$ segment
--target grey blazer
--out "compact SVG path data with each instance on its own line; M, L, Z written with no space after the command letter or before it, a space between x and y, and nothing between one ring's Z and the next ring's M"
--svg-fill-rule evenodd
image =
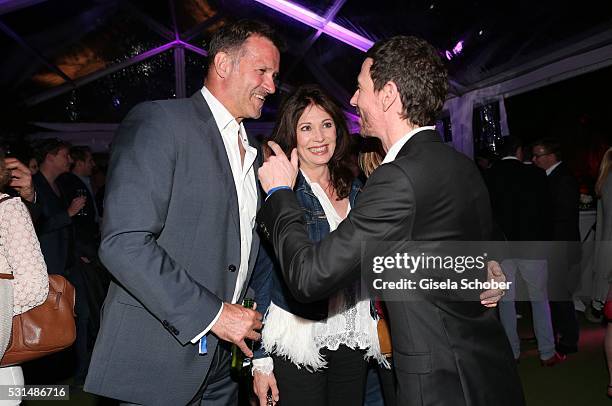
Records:
M105 213L99 255L117 281L111 284L103 309L101 327L95 346L85 386L86 391L129 402L147 405L180 405L189 402L203 383L217 345L216 336L208 334L208 355L198 355L198 348L189 342L213 321L223 301L232 300L240 261L240 243L238 202L231 170L222 139L210 110L201 92L188 99L148 102L136 106L123 121L113 142L105 200ZM248 270L250 277L259 247L259 240L254 230Z

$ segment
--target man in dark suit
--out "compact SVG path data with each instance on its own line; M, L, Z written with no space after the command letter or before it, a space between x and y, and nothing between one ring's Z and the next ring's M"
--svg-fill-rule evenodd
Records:
M547 252L545 244L536 242L546 241L548 228L545 220L549 206L547 184L545 172L536 166L523 164L522 144L518 138L508 135L500 141L499 150L501 160L497 161L489 171L487 179L494 219L502 230L506 240L510 241L510 256L502 262L502 268L509 281L515 281L518 275L525 281L528 289L528 295L520 295L522 300L531 300L534 330L537 340L540 358L543 365L552 366L564 360L564 356L556 353L547 288L548 279ZM520 355L520 341L517 331L515 300L517 292L514 283L500 303L500 319L506 331L516 360Z
M93 193L90 182L90 176L95 165L91 151L87 146L72 146L69 151L72 164L72 171L61 174L56 181L66 203L77 197L85 198L85 203L83 207L72 219L72 229L74 244L71 254L73 262L69 278L76 290L77 337L75 343L77 363L77 369L74 378L75 385L83 386L86 377L90 359L90 344L95 340L95 336L99 328L99 315L107 289L109 280L106 271L97 266L97 251L99 244L99 236L98 217Z
M110 159L100 257L117 281L111 284L104 308L101 325L84 390L129 402L148 405L232 405L237 403L237 385L230 376L231 343L235 343L246 355L253 356L244 339L260 339L256 330L262 327L260 314L241 305L260 244L254 228L258 199L256 150L247 136L242 123L243 118L259 118L266 97L275 92L274 80L278 72L280 55L272 28L258 22L242 21L222 27L211 39L208 58L209 64L203 88L189 99L149 102L135 107L123 122L114 140Z
M358 78L358 87L351 101L359 113L362 134L379 138L387 152L382 164L371 176L347 218L334 232L317 244L310 242L305 231L302 214L291 190L297 171L297 154L293 150L291 163L276 144L271 145L276 154L259 171L260 182L269 195L257 217L262 233L272 241L286 281L295 297L307 302L324 297L358 277L362 263L362 244L370 246L386 242L437 241L480 241L490 239L492 227L489 197L484 184L473 162L444 144L433 126L447 94L447 75L436 50L425 41L412 37L395 37L375 44L367 53ZM414 405L524 405L520 382L505 333L493 310L484 308L478 301L450 301L440 297L427 300L387 300L393 345L393 355L398 384L398 403Z
M73 163L71 171L60 175L57 180L59 186L65 199L71 200L76 197L81 196L85 196L85 205L77 214L73 219L75 235L75 249L77 256L81 257L85 261L90 261L97 256L97 247L99 243L99 218L91 183L90 178L95 165L91 151L87 146L72 146L69 153Z
M551 298L550 302L553 326L557 340L557 351L562 354L568 354L578 352L579 327L572 299L573 286L571 271L580 261L579 200L579 187L576 179L562 160L560 144L555 139L544 139L535 142L532 147L532 160L537 166L546 171L550 196L548 240L555 242L557 254L550 257L552 262L550 266L552 275L550 293Z
M85 203L85 197L76 197L68 201L64 200L56 180L60 175L69 171L71 162L69 151L70 145L60 140L54 139L45 139L38 142L35 148L35 154L40 166L39 172L32 176L39 213L34 223L49 274L56 274L68 276L70 268L73 264L72 252L74 245L72 230L72 218L81 210Z

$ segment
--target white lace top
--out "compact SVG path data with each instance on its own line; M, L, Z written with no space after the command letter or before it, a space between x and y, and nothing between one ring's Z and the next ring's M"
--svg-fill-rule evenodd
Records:
M49 288L47 270L37 237L27 208L19 198L14 198L0 202L0 273L13 273L14 277L13 283L13 315L20 314L44 302L47 296ZM8 196L0 193L0 199Z
M271 303L265 319L265 326L262 332L262 345L270 353L286 357L299 367L304 367L313 371L326 367L326 361L320 354L321 347L336 351L343 344L350 348L366 350L365 359L374 358L380 363L388 367L387 361L381 353L377 333L377 321L372 318L370 311L370 301L367 296L361 294L359 283L340 291L329 298L328 318L321 321L313 321L301 318ZM306 174L302 173L323 208L330 227L330 232L334 231L343 219L336 211L328 197L319 184L310 182ZM253 360L253 370L269 373L273 370L272 358ZM351 210L349 205L347 213Z

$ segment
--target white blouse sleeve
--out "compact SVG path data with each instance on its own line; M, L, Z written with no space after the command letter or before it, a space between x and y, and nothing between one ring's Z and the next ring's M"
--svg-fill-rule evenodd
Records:
M20 314L43 303L47 296L49 288L47 270L37 237L27 208L17 197L0 203L0 244L10 269L14 275L13 285L14 307L13 315Z

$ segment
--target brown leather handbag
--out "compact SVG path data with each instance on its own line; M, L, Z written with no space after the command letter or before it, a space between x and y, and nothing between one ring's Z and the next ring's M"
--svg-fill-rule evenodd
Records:
M0 363L2 367L20 364L24 362L39 358L59 351L68 347L75 341L76 334L74 306L75 302L75 289L66 279L58 275L49 275L49 293L47 299L42 304L19 315L13 316L11 340ZM13 279L13 275L7 274L0 274L3 279Z

